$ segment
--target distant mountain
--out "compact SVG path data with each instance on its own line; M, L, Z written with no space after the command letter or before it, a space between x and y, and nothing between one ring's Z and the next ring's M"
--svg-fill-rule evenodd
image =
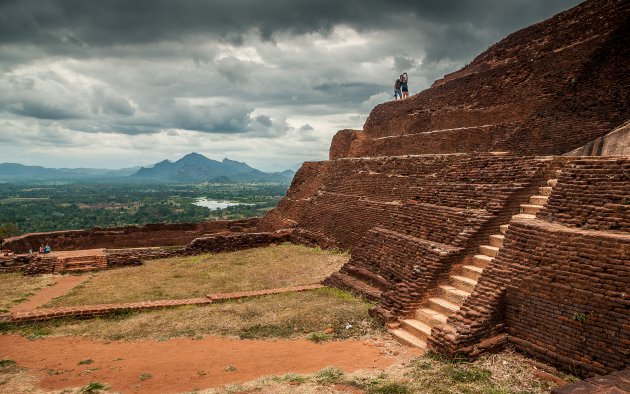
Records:
M0 163L0 179L11 181L37 181L60 180L98 180L114 178L126 177L133 174L138 171L139 167L128 168L116 170L106 169L82 168L71 169L67 168L48 168L40 166L28 166L16 163Z
M202 182L245 183L258 182L278 182L287 183L291 181L295 173L292 169L281 172L266 173L251 167L245 163L232 160L226 158L221 161L211 160L200 154L191 153L174 162L166 160L157 163L152 166L127 168L117 170L88 168L48 168L40 166L30 166L14 163L0 163L0 181L101 181L132 182L147 181L195 183Z
M232 182L236 183L267 182L290 182L295 172L288 170L283 172L267 173L251 167L245 163L232 160L225 158L221 161L212 160L198 153L191 153L174 162L164 160L151 167L140 168L132 177L138 179L171 182Z

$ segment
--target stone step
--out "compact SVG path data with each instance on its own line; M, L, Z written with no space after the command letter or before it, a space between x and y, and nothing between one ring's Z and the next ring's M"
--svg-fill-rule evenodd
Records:
M547 185L553 188L554 187L558 186L557 185L558 180L556 179L550 179L547 181Z
M535 215L544 207L540 205L525 204L521 204L521 213Z
M538 190L539 195L545 196L549 196L551 193L553 189L551 186L546 186L542 187L539 187L539 192Z
M66 268L61 272L68 273L73 273L86 272L99 270L99 268L94 266L83 266L79 267Z
M405 320L400 320L401 326L407 331L420 339L424 341L431 335L431 327L415 319L403 319Z
M509 226L509 224L505 224L500 226L500 230L501 234L506 234Z
M362 281L366 282L376 288L382 291L386 291L390 287L390 283L386 279L379 275L362 267L358 267L347 265L345 269L349 275Z
M339 272L335 272L329 279L332 284L336 285L352 292L360 294L366 298L373 301L379 301L382 291L375 287L369 284L351 276Z
M473 291L478 281L462 276L456 275L451 275L449 278L451 285L461 290L469 292Z
M522 214L517 214L512 216L512 219L515 220L532 220L536 219L536 215L526 214L520 213Z
M81 262L88 261L92 261L96 260L99 256L90 255L86 255L88 256L81 256L65 257L57 258L60 260L64 262L64 263Z
M493 257L488 256L480 254L473 256L472 261L473 265L478 266L476 267L484 268L489 264L490 264L493 259Z
M460 307L459 305L453 303L441 298L435 297L433 298L429 298L428 301L430 309L434 310L448 316L458 311Z
M464 265L462 268L462 276L478 281L479 277L481 277L481 276L483 272L483 268L472 265Z
M92 260L78 261L68 261L64 262L65 267L68 268L80 267L87 266L96 265L98 264L95 260L91 259Z
M429 308L424 307L416 310L415 315L416 320L417 320L429 326L429 327L433 327L437 325L446 324L447 320L447 316L441 313Z
M459 289L449 285L439 285L438 288L438 296L451 302L456 304L461 305L470 294L469 292Z
M426 349L426 342L415 336L407 331L403 329L399 328L400 329L389 330L389 332L392 336L400 342L406 345L423 349Z
M496 257L499 251L499 248L494 246L486 245L481 245L479 248L480 254L483 254L490 257Z
M530 196L529 203L533 205L544 205L548 202L549 196L539 195L533 195L535 196Z
M489 237L490 246L494 246L500 248L503 246L504 238L505 238L504 235L500 234L494 234Z

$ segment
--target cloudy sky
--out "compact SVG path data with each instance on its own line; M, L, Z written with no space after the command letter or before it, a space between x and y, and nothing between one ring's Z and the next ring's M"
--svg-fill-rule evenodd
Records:
M411 95L426 88L436 79L467 64L473 57L511 32L544 19L578 4L579 0L423 0L409 1L347 0L57 0L0 0L0 161L55 167L86 167L117 168L149 164L165 159L173 160L194 151L215 159L226 157L244 162L264 170L283 170L305 160L326 159L332 135L341 128L361 128L372 106L391 98L393 80L403 71L409 72Z

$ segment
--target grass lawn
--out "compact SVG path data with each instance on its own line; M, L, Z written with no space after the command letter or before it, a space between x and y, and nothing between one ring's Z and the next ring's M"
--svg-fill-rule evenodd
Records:
M64 319L55 321L18 324L0 323L0 334L18 333L34 339L45 336L80 336L94 339L115 340L131 340L146 339L163 340L176 337L199 338L208 335L234 336L246 339L259 338L284 338L307 337L315 341L339 338L358 337L382 332L383 328L368 315L368 311L373 305L349 293L334 288L323 288L309 291L293 293L285 293L204 306L190 306L145 312L134 312L87 320ZM334 329L330 336L323 332L330 327Z
M282 244L233 252L163 259L144 262L143 266L123 268L98 272L90 279L63 296L56 299L44 307L57 306L68 306L184 298L201 297L210 293L265 289L270 288L317 283L341 267L350 257L346 254L291 244Z
M40 289L53 284L55 279L50 275L38 276L33 277L29 276L24 276L20 273L0 273L0 313L8 312L11 307L23 301Z

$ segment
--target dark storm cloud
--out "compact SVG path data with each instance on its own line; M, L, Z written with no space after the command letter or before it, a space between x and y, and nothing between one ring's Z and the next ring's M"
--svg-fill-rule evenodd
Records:
M576 5L580 0L442 0L318 0L223 0L0 0L0 141L15 141L0 144L0 156L10 156L24 139L10 137L18 134L56 146L76 146L107 161L126 148L124 156L134 158L147 149L185 153L205 147L209 151L233 151L243 155L234 159L265 157L269 163L285 156L287 162L325 158L330 138L336 129L360 127L369 111L376 105L392 98L392 83L403 70L409 73L412 95L429 86L436 79L459 68L507 34Z
M424 30L421 24L428 23L433 27L441 25L457 26L465 24L451 31L437 32L445 41L437 40L446 45L452 38L474 40L474 30L489 30L501 35L575 5L577 0L509 0L456 0L452 1L358 0L281 0L272 2L255 0L226 1L198 0L111 0L97 1L75 0L5 0L0 3L0 43L21 43L47 46L51 50L64 53L80 52L91 46L131 45L160 41L180 41L191 35L208 35L239 43L248 31L255 30L265 39L273 39L274 34L280 32L299 34L315 31L328 31L337 24L344 24L359 30L374 29L393 29L417 23L418 30ZM435 48L452 48L451 56L461 48L437 44Z

